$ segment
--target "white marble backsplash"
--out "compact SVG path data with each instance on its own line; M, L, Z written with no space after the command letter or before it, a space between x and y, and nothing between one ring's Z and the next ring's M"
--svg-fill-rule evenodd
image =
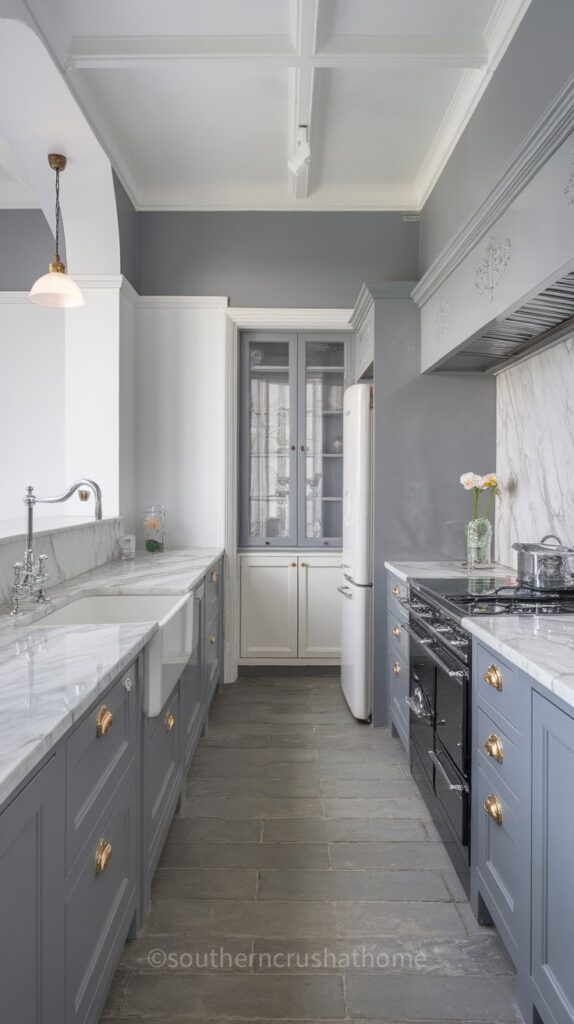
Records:
M48 521L39 522L34 542L34 555L44 554L48 556L47 568L49 576L48 589L117 558L120 554L120 540L123 533L122 518L111 517L98 521L94 520L66 526L58 525L51 529ZM23 560L25 545L25 535L0 538L0 607L10 602L14 562Z
M496 556L499 561L516 566L516 558L512 546L514 541L536 542L549 533L555 533L566 543L574 545L574 336L500 374L497 379L497 470L503 494L497 501L496 534Z

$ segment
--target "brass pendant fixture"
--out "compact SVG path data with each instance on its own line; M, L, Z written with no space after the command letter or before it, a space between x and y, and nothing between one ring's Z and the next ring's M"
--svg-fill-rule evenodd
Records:
M78 285L66 272L65 264L60 260L59 247L60 219L60 173L66 168L67 158L60 154L49 154L48 161L51 168L55 171L56 179L55 191L56 195L55 213L56 219L55 248L54 258L49 264L48 273L39 278L34 284L29 294L30 300L37 304L52 308L70 308L84 305L84 299Z

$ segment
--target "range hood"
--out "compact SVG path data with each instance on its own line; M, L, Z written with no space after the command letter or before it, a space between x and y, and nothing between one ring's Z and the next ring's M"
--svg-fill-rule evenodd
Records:
M547 281L537 290L484 326L434 369L439 372L452 371L497 372L531 352L553 344L574 331L574 269L550 282Z

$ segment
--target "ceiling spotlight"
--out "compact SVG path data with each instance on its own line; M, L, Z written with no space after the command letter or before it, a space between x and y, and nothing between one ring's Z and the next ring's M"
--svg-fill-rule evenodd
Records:
M299 126L297 130L296 145L296 151L295 156L288 161L288 168L295 176L299 176L311 162L311 157L308 126Z
M78 286L74 280L66 274L66 268L60 258L59 250L60 208L59 194L60 188L59 180L60 172L65 169L67 162L66 157L60 154L49 154L48 159L51 168L55 171L56 179L55 189L56 193L55 213L56 217L55 252L53 261L49 263L48 273L39 278L34 284L29 294L29 299L37 304L53 308L68 308L84 305L84 299Z

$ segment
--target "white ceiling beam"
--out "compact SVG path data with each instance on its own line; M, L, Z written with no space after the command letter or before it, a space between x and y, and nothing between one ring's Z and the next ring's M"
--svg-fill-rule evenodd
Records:
M488 59L488 51L482 37L428 36L332 36L317 49L306 52L309 33L316 42L318 20L312 16L318 5L318 0L292 0L293 5L301 9L301 26L292 25L292 36L164 36L78 37L73 39L66 67L76 69L117 69L146 66L172 61L216 60L229 61L259 61L287 67L337 68L342 67L375 67L397 64L432 65L441 67L484 68Z
M292 196L296 199L306 199L309 193L311 125L312 120L315 71L312 61L317 48L320 12L320 0L291 0L290 15L290 26L293 46L299 59L303 62L290 70L290 121L289 128L290 144L289 149L291 156L289 163ZM302 166L297 164L300 154L300 141L298 137L303 126L306 130L306 140L309 145L309 154Z

